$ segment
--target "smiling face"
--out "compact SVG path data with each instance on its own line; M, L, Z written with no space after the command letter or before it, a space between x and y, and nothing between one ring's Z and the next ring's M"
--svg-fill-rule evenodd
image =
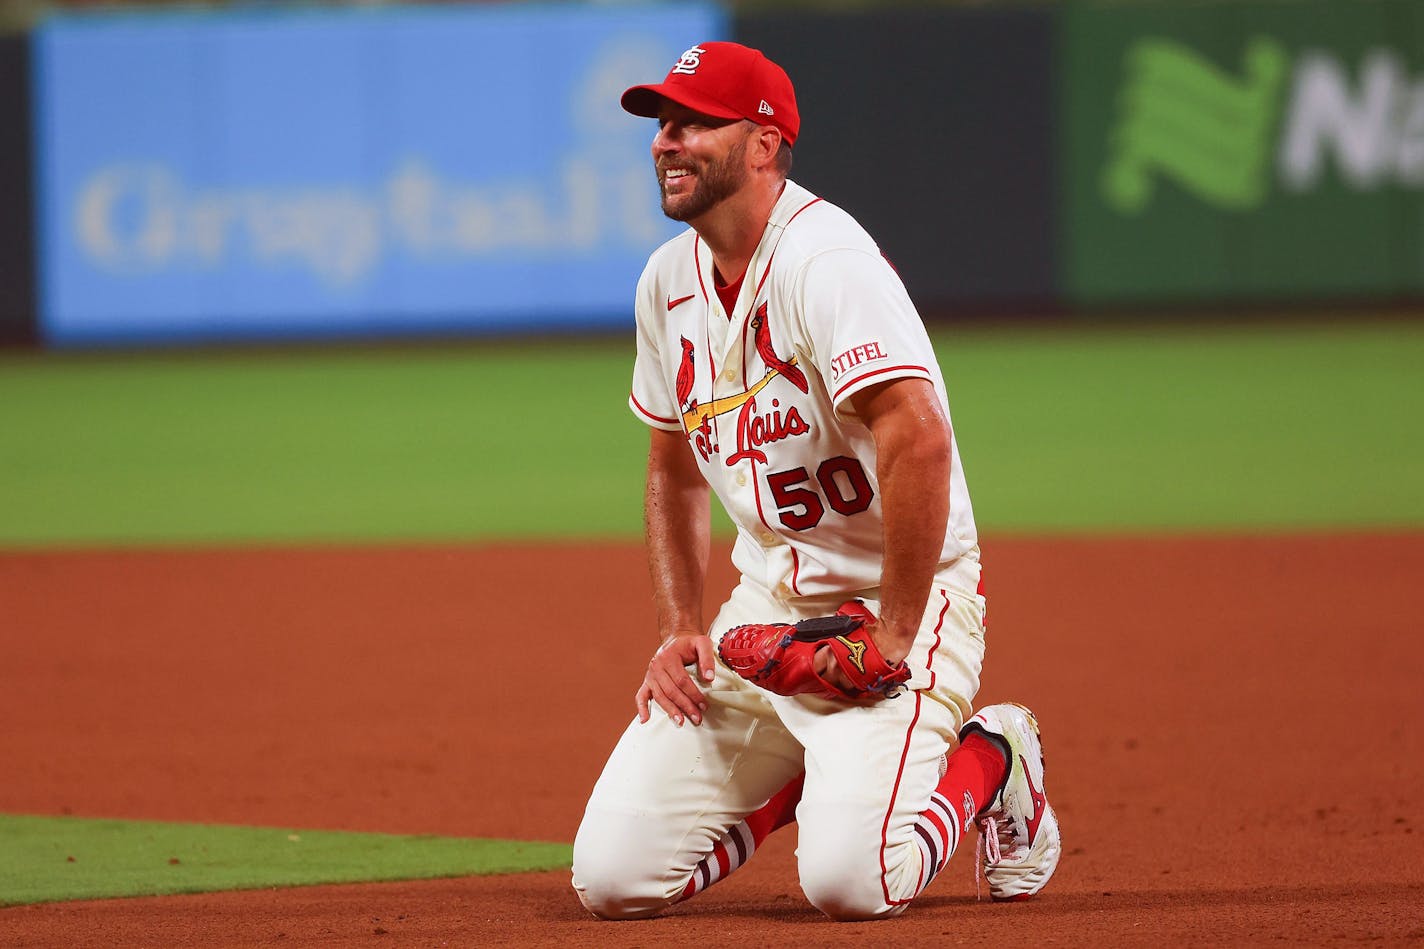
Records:
M670 219L686 222L699 218L736 193L747 183L750 174L746 157L749 133L758 127L747 120L715 118L667 101L659 111L659 130L651 146L660 188L662 210Z

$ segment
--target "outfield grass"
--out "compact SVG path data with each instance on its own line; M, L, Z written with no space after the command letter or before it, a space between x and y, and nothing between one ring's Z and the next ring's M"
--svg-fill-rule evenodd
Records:
M183 354L6 354L0 358L0 542L4 546L414 541L547 537L637 537L645 432L625 407L632 342L610 341ZM954 417L981 528L1000 532L1274 530L1424 526L1424 323L1342 322L1329 325L1229 327L940 329L934 333L950 388Z
M615 535L634 529L643 433L626 411L626 355L620 348L557 346L356 351L12 358L0 367L0 403L9 417L0 437L0 544L258 542Z
M1424 519L1424 323L1112 329L971 335L963 346L938 338L979 522L990 531L1219 531L1419 527Z
M423 879L566 868L571 862L571 847L566 844L167 823L0 815L0 906L75 899L161 895L329 883Z

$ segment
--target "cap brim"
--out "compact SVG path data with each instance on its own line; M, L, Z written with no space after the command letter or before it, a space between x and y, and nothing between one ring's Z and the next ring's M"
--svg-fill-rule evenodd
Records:
M703 114L719 118L732 119L744 118L740 112L684 86L664 83L658 84L634 86L624 92L620 101L623 109L631 114L643 117L657 118L664 99L668 100Z

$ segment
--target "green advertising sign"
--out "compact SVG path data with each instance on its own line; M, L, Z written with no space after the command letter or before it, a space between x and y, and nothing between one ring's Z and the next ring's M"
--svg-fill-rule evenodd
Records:
M1062 18L1061 163L1064 288L1076 303L1231 301L1372 296L1424 290L1424 14L1414 2L1244 3L1145 7L1074 4Z

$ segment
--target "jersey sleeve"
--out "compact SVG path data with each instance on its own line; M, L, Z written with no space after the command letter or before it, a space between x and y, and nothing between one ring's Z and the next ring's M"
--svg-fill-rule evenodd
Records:
M671 431L681 430L681 426L662 351L663 336L660 325L655 323L656 311L652 303L654 292L651 262L640 278L635 298L636 340L636 355L628 406L638 418L651 427Z
M812 354L838 416L855 418L849 397L869 386L899 378L922 378L936 383L938 376L936 357L922 320L897 274L881 255L857 248L827 251L811 259L803 269L800 287L802 321L813 350Z

